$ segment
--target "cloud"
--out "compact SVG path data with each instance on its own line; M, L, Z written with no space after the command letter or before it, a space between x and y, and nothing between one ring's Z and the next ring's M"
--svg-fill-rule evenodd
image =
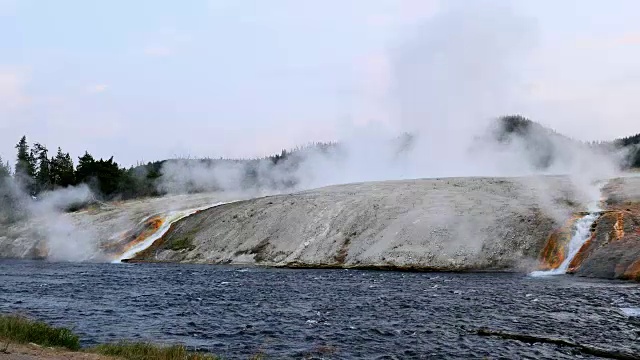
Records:
M90 93L101 93L107 90L108 89L108 85L104 84L96 84L88 87L87 90Z
M173 49L169 47L165 46L149 46L144 49L144 51L145 55L155 57L165 57L173 55L174 53Z
M26 85L29 79L27 70L19 68L0 65L0 112L11 111L22 108L30 103L31 99L26 91Z

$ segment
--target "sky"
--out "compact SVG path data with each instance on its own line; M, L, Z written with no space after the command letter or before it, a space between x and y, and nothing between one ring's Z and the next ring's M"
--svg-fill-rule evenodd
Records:
M494 19L477 16L483 38L508 39L503 46L518 47L517 57L495 63L511 68L507 79L504 72L469 73L455 83L463 94L458 104L454 90L435 100L439 89L426 86L397 87L409 77L428 85L432 77L461 77L450 62L473 64L476 58L500 57L499 41L458 43L459 59L449 59L424 76L413 76L412 63L404 56L422 43L410 40L421 32L445 29L444 42L464 42L466 25L442 16L451 6L466 7L473 1L415 0L194 0L181 2L166 0L57 0L0 0L0 157L13 162L15 155L14 147L22 135L48 146L52 153L59 146L76 158L87 151L99 158L112 156L122 165L179 157L259 157L313 141L334 141L376 125L392 132L406 130L406 116L434 123L439 115L423 109L418 113L408 113L406 103L423 101L428 104L451 103L445 109L463 108L469 98L483 99L489 95L477 83L513 81L512 92L501 102L491 101L490 114L519 113L578 140L607 140L640 132L640 110L636 98L640 92L640 25L637 21L640 5L636 0L533 0L493 1L509 7L504 24L496 28ZM438 22L454 21L441 27L427 26Z

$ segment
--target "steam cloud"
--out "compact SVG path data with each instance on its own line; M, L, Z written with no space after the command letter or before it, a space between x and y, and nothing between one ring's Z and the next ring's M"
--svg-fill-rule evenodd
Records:
M175 160L166 163L158 186L160 191L171 193L214 190L261 193L272 193L287 190L282 184L291 182L297 190L335 184L377 180L467 176L511 176L565 174L574 183L578 197L585 206L600 197L597 181L612 177L617 171L617 160L607 153L535 127L524 137L513 137L499 144L494 136L497 115L516 113L518 108L527 102L526 85L522 77L525 60L535 46L535 23L530 19L516 14L507 1L448 1L440 13L415 27L409 35L389 51L391 84L387 90L393 122L389 124L371 122L339 140L339 146L328 151L309 148L275 165L268 160L254 161L254 182L246 184L246 164L220 161L200 162ZM535 158L540 151L549 152L550 162L541 170ZM539 184L541 201L547 201L547 190Z
M568 174L583 207L601 197L597 181L613 177L617 171L618 159L608 153L535 127L523 137L513 136L499 143L495 137L495 117L516 112L527 100L521 67L535 44L535 25L530 19L517 15L506 1L472 1L448 2L438 14L412 29L411 33L388 52L390 83L386 92L392 121L388 123L371 122L352 131L341 139L338 146L327 148L307 147L274 164L271 160L253 160L249 162L216 160L208 161L174 160L165 162L157 185L160 192L170 194L216 191L231 193L243 198L344 183L381 180L465 176L510 176ZM62 214L62 209L73 203L89 200L93 196L86 186L46 193L37 203L22 202L23 208L33 220L41 222L50 258L56 260L89 260L98 252L96 235L87 230L78 228ZM568 214L550 198L544 182L533 183L543 208L560 220ZM541 148L548 152L548 164L542 170L537 164ZM459 231L468 232L462 224Z
M91 260L99 255L97 238L91 227L81 228L64 213L67 209L81 204L85 204L92 200L94 196L88 186L82 185L42 193L37 200L31 199L14 181L6 181L2 188L3 194L1 194L4 203L0 207L0 214L4 214L0 220L6 231L18 227L15 231L28 239L17 239L10 242L19 247L21 242L29 244L36 240L40 241L39 251L42 253L33 255L42 255L46 254L48 259L55 261L84 261ZM4 235L0 233L0 241Z

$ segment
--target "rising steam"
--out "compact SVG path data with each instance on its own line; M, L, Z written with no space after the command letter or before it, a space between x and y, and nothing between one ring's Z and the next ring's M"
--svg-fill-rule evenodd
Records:
M380 180L464 176L510 176L567 174L575 185L577 196L585 205L600 197L597 181L611 177L618 171L617 160L610 153L576 142L534 125L527 133L498 141L494 135L497 115L515 113L520 106L527 104L526 85L523 76L526 60L535 46L535 23L530 19L516 14L507 1L448 2L438 14L411 29L388 53L390 83L386 91L391 119L388 123L369 122L348 132L335 148L318 150L312 147L298 152L276 165L266 159L252 161L251 180L247 180L247 164L227 161L172 161L165 163L158 185L160 191L170 193L197 191L220 191L249 192L253 195L305 189L334 184ZM545 199L547 191L540 185L540 197ZM546 155L544 167L540 163L541 153Z
M3 218L3 226L6 231L20 233L28 239L9 240L12 244L1 244L6 247L10 246L19 247L21 242L25 241L31 243L35 241L39 243L36 254L21 254L33 256L46 256L49 260L60 261L83 261L90 260L98 256L97 239L91 227L79 227L66 215L66 211L75 207L89 203L95 198L87 185L81 185L43 193L36 199L26 194L15 182L6 180L2 188L4 201L0 206L0 214L11 214L12 218Z
M388 122L371 122L352 129L330 148L310 147L294 153L277 163L267 160L237 161L215 160L174 160L165 162L156 186L162 194L180 194L198 192L220 192L232 194L237 199L337 184L377 180L469 176L568 175L575 188L575 197L585 206L600 198L598 182L613 177L617 171L618 159L609 152L572 141L541 128L532 127L525 133L496 138L497 115L515 113L528 101L522 76L526 59L535 46L535 23L513 11L507 1L447 1L439 13L411 29L402 39L391 46L387 56L390 67L386 70L391 80L385 90L390 118ZM63 208L93 197L88 188L83 186L45 194L40 201L22 203L29 217L41 222L49 257L58 260L90 260L98 251L99 238L88 229L77 227L63 215ZM550 196L542 181L534 187L544 209L560 221L568 215Z

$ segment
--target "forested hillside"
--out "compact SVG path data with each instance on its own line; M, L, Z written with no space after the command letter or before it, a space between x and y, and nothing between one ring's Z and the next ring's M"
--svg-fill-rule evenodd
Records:
M299 183L298 174L300 164L308 153L341 156L339 143L315 143L263 158L253 159L176 159L157 161L126 168L120 165L113 157L106 159L97 159L88 152L74 159L70 154L59 148L52 154L45 145L36 142L30 145L24 135L16 145L16 155L13 170L6 159L0 159L0 196L5 204L11 204L10 194L18 189L37 198L40 193L79 184L87 184L102 200L125 199L162 195L171 189L163 187L160 180L164 176L175 176L194 169L207 169L213 172L233 170L236 189L253 189L284 190L293 188ZM510 115L499 118L494 140L500 143L508 143L514 136L523 139L533 165L541 169L548 167L557 151L554 147L559 141L551 141L555 137L565 143L574 141L519 115ZM599 147L604 151L626 149L628 155L622 167L640 167L640 134L607 142L596 142L582 145ZM197 182L183 184L177 191L182 192L198 192L224 189L224 185L208 182L206 188ZM410 147L414 137L410 134L405 134L397 139L398 152Z
M496 139L500 142L508 141L509 136L517 136L521 138L526 138L528 146L532 149L536 156L540 168L545 168L551 161L552 154L556 152L554 148L558 142L550 141L554 137L561 140L560 142L572 142L595 148L603 152L619 151L624 150L625 156L624 161L619 165L623 169L640 168L640 134L638 134L610 141L595 141L587 143L582 143L576 140L571 139L522 116L518 115L508 115L500 118ZM532 134L536 136L527 136Z
M149 196L158 196L164 193L157 180L163 175L162 169L167 163L176 164L188 168L199 168L234 167L240 174L242 188L252 188L258 186L283 189L297 185L295 179L286 177L286 174L298 166L299 153L314 151L326 152L337 145L333 143L316 143L290 150L282 150L279 154L257 159L174 159L151 162L126 168L118 164L113 157L106 159L97 159L87 152L74 162L71 155L59 148L54 156L49 156L49 149L40 143L28 144L27 137L23 136L16 146L17 153L14 170L8 162L0 158L0 182L6 184L9 179L24 192L35 197L44 192L73 185L86 184L103 199L128 199ZM258 179L259 175L264 175L265 171L260 171L265 168L279 167L279 177L272 179ZM202 190L195 186L185 189L186 192L196 192Z

